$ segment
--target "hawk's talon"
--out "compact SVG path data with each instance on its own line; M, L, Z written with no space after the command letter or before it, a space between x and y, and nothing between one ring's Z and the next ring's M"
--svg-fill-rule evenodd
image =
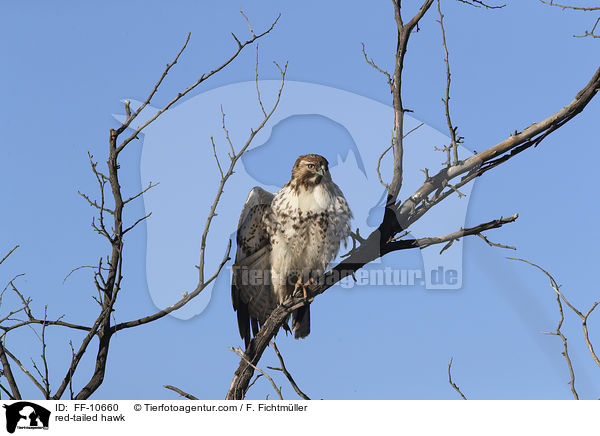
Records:
M304 285L303 285L301 276L299 276L294 288L294 290L291 294L295 297L299 297L300 296L299 293L300 288L302 288L304 291Z
M293 297L302 298L307 305L309 302L309 297L307 287L310 285L314 284L314 280L311 278L305 283L302 282L302 278L299 277L295 285L294 290L292 293Z

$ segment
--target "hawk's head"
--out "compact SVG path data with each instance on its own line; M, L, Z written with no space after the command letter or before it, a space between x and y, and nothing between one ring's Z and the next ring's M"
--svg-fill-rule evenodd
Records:
M328 161L323 156L316 154L300 155L292 168L292 181L294 181L297 187L302 186L306 188L311 188L323 182L331 181L331 176L328 167Z

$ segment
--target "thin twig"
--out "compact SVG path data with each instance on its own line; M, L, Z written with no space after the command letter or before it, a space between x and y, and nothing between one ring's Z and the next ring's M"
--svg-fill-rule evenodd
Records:
M266 118L267 114L262 101L260 92L259 81L259 74L258 70L259 64L259 45L257 42L256 47L256 53L255 74L255 80L257 96L260 107L262 112Z
M171 385L163 385L164 388L171 390L177 393L181 396L186 398L190 400L198 400L198 398L189 393L185 392L178 388Z
M114 325L111 329L113 333L124 329L133 327L155 321L180 308L187 304L191 300L197 296L204 288L214 281L230 258L229 256L231 249L231 242L229 240L225 255L212 276L202 285L198 285L194 291L189 293L184 293L184 297L166 308L144 317Z
M10 400L15 400L14 396L1 384L0 385L0 389L5 392ZM1 395L0 398L1 400Z
M247 390L249 390L256 382L259 378L263 376L263 375L259 373L254 379L248 386Z
M585 30L585 33L582 35L573 35L574 37L579 38L591 37L596 39L600 38L600 34L595 33L599 23L600 23L600 17L598 17L595 22L591 30Z
M502 248L516 250L516 247L512 246L505 245L497 243L491 242L487 237L480 233L480 234L476 235L478 236L489 245L489 246Z
M557 7L563 10L570 10L587 12L596 11L600 11L600 6L592 7L585 7L554 3L553 0L550 1L540 0L540 2L546 5ZM597 27L600 22L600 17L598 17L590 30L585 30L583 35L573 35L573 37L578 38L592 37L593 38L600 38L600 34L595 33Z
M442 100L444 104L446 120L451 140L450 146L453 153L453 162L455 166L459 162L458 155L458 146L459 138L457 138L457 128L452 124L449 104L450 98L451 76L449 58L449 52L447 46L446 35L444 25L444 16L441 10L440 0L437 0L437 7L440 19L438 21L441 28L443 46L445 55L444 60L446 68L446 92L445 96ZM448 166L449 164L449 157L448 159Z
M216 210L224 191L224 187L230 177L233 175L235 166L238 161L248 148L252 142L257 133L262 130L273 114L278 106L280 101L285 82L285 78L287 70L287 62L282 70L276 62L273 62L280 71L281 79L281 83L277 95L276 100L271 109L264 117L262 121L256 129L252 129L246 142L239 152L235 153L232 141L229 137L229 133L225 125L225 114L221 106L223 124L223 128L233 153L230 160L229 167L226 173L221 178L217 192L210 208L208 216L205 222L204 228L201 239L200 254L200 258L198 266L199 274L199 285L203 285L204 281L204 263L206 247L206 243L211 224L213 219L216 215Z
M448 377L449 383L453 388L457 392L459 393L463 400L467 400L466 396L462 393L459 387L453 382L451 372L451 368L453 360L453 358L451 358L449 363L448 366Z
M148 186L144 189L135 195L123 201L124 205L134 200L142 195L151 189L159 185L160 183L161 182L154 183L154 184L150 181Z
M14 330L23 326L27 326L35 324L44 324L47 326L59 326L73 329L78 330L86 331L90 331L91 327L65 322L60 319L54 320L49 320L45 321L37 318L31 318L33 319L24 320L12 325L6 326L0 326L0 329L4 331L3 335L12 330Z
M595 11L600 10L600 6L596 7L581 7L569 5L559 4L555 3L552 1L540 0L541 3L552 6L558 7L563 9L568 9L582 11Z
M268 379L271 384L279 397L280 400L284 400L283 399L281 391L281 388L277 386L273 379L264 371L259 368L253 364L248 360L247 359L244 352L240 349L235 349L231 347L227 347L240 357L255 369Z
M209 278L205 280L204 271L204 260L206 245L206 241L212 220L216 215L216 210L228 179L233 175L235 166L243 154L248 148L256 135L266 124L278 106L280 101L285 81L287 69L287 62L282 70L276 62L275 64L281 73L281 84L275 102L270 111L260 124L256 128L251 130L249 137L239 152L235 153L232 142L229 137L224 121L225 114L222 108L223 126L225 132L233 154L231 155L230 163L227 171L221 179L207 218L201 240L200 255L200 260L197 267L199 271L199 278L197 287L191 292L184 294L183 298L170 306L153 314L133 320L117 324L110 329L113 333L123 329L133 327L151 322L163 317L172 312L184 306L189 301L199 295L205 287L215 280L218 275L229 259L229 255L231 248L231 241L229 241L225 256L213 275Z
M179 93L170 101L139 127L126 139L117 147L117 153L123 150L132 140L136 139L141 132L167 110L199 85L231 63L245 47L251 44L258 39L266 35L272 31L281 16L279 14L269 28L260 34L256 34L251 31L253 37L242 43L239 40L234 34L232 34L238 45L237 50L225 61L218 67L208 73L204 73L195 82ZM191 34L188 35L184 44L172 63L168 64L159 80L148 97L142 104L123 125L116 130L118 134L122 133L139 114L150 102L155 93L173 65L175 65L181 54L187 46Z
M600 303L600 301L595 302L585 314L584 314L573 306L559 290L560 287L551 274L538 265L524 259L507 257L507 259L520 261L535 267L544 273L550 279L550 285L571 310L581 318L585 341L592 357L596 364L600 367L600 361L589 338L589 333L587 323L588 318Z
M32 382L42 393L44 397L46 396L46 392L44 388L40 382L29 372L19 360L19 359L11 353L8 349L4 348L3 347L5 354L13 360L13 361L21 370Z
M564 315L560 296L557 294L556 298L559 310L560 318L555 332L542 332L545 334L559 336L563 343L563 352L561 353L564 357L566 361L569 371L570 377L570 381L567 383L570 385L572 393L575 399L578 400L579 398L578 394L575 388L575 375L570 357L568 351L567 339L562 332L561 329L564 319Z
M94 269L98 268L97 266L89 265L82 265L84 266L80 266L73 269L66 275L62 282L64 284L69 277L75 272L82 269ZM107 268L103 268L103 270L108 271L110 270Z
M452 233L436 237L427 237L416 239L402 240L392 241L385 246L385 251L389 250L393 251L418 247L422 249L430 246L454 241L467 236L480 234L483 231L489 230L500 227L506 224L514 222L518 217L518 213L506 218L501 217L501 218L484 223L474 227L462 229Z
M2 264L18 247L19 249L19 245L15 245L15 247L14 247L0 260L0 264Z
M285 365L284 360L275 343L273 340L270 344L274 350L280 362L281 368L269 367L266 368L270 369L280 371L284 374L290 383L295 392L302 398L306 400L311 400L298 386L292 376L287 369Z
M480 0L458 0L461 2L478 8L482 6L488 9L498 9L503 8L507 5L506 4L494 6L493 5L489 5Z
M151 216L153 212L149 212L149 213L142 217L137 220L136 221L134 224L122 231L123 236L125 234L134 228L141 222L145 220Z
M240 13L242 14L246 21L249 29L252 35L255 36L257 36L256 35L252 27L248 18L245 14L242 9L240 9Z
M220 174L220 179L223 179L224 175L216 150L215 141L214 143L214 138L211 136L210 138L212 145L214 157Z
M376 170L380 183L387 189L389 189L389 185L384 182L380 171L381 162L384 156L392 149L393 145L393 138L392 140L392 144L379 156L377 164ZM414 128L412 129L403 136L403 139L424 125L424 123L421 123Z
M72 373L69 382L69 389L70 399L73 400L74 398L73 385L72 387L73 379L73 375ZM71 351L72 358L76 357L75 356L75 352L72 341L70 339L69 344Z
M365 60L369 65L382 74L386 77L389 86L392 93L394 90L394 83L393 79L390 74L386 71L377 66L374 61L367 56L366 50L365 48L365 44L361 42L362 48L362 52L364 56Z

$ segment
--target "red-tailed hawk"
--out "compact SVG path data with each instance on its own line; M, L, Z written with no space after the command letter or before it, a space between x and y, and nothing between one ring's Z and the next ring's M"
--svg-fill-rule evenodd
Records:
M234 309L237 313L239 331L247 349L251 338L250 327L254 336L275 307L293 293L303 290L306 284L321 277L329 264L338 253L341 241L349 235L352 214L341 189L332 181L326 158L316 154L299 156L293 167L291 179L278 193L272 194L258 187L253 188L249 194L240 217L237 234L237 249L232 278L232 300ZM293 312L293 327L295 339L306 337L310 332L310 317L309 306L307 305Z

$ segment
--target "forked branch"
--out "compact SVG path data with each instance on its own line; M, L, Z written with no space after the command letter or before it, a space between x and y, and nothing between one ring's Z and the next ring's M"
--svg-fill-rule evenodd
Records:
M298 386L293 377L289 372L286 367L283 357L277 347L275 342L271 342L271 346L274 350L279 361L281 366L279 368L273 367L266 367L269 369L280 371L283 373L290 383L295 392L302 398L306 400L311 400Z
M214 281L228 260L231 247L231 240L229 242L226 254L222 261L212 276L205 280L204 263L206 247L206 242L212 220L216 215L216 210L224 190L225 185L234 172L236 164L251 144L256 135L262 130L275 111L279 104L284 86L287 69L287 62L283 68L275 63L281 74L281 83L274 103L259 125L252 129L246 141L239 151L230 156L230 161L227 170L221 178L202 233L200 252L200 259L198 267L199 275L198 284L194 290L188 293L184 294L184 297L172 305L153 314L138 319L120 323L112 327L113 332L154 321L182 307L202 292L208 285ZM231 147L233 151L233 145L231 142ZM223 129L227 132L226 128Z
M390 252L420 246L417 240L394 240L395 235L407 229L433 207L471 181L529 148L538 145L550 134L564 125L582 111L595 96L600 88L600 67L596 70L585 87L578 92L573 101L553 114L519 132L475 155L440 170L433 176L427 177L423 185L403 202L396 201L402 181L402 118L405 111L401 99L401 74L407 42L411 31L432 4L433 0L424 3L413 19L405 26L400 13L400 1L394 1L395 14L398 31L398 46L396 54L396 65L393 82L398 92L394 92L395 134L394 150L393 179L388 192L388 199L383 220L379 227L343 261L322 277L319 284L309 290L309 301L366 264ZM301 298L289 298L275 308L254 339L237 369L227 394L226 399L239 399L244 398L254 370L252 365L256 365L271 340L287 319L292 311L307 303ZM440 243L445 240L449 242L466 234L464 229L449 235L420 242ZM451 182L460 176L459 181ZM473 229L474 234L481 234Z
M526 263L542 271L550 280L550 285L560 299L581 319L584 338L590 353L595 363L600 367L600 360L594 349L593 345L589 337L589 332L587 322L589 317L600 303L600 301L596 301L585 314L572 305L560 291L560 287L550 273L538 265L524 259L518 258L512 258L508 257L507 259L514 260ZM565 341L565 350L566 348L566 339ZM559 331L561 323L559 326Z
M29 372L18 359L3 346L0 350L0 358L3 373L6 377L12 398L19 398L20 394L14 381L8 359L12 359L46 398L60 399L68 388L72 399L87 399L104 381L110 343L113 334L122 329L154 321L183 306L198 294L203 288L214 280L228 259L228 253L211 277L205 280L202 271L199 285L195 290L165 310L139 319L119 324L112 322L115 303L122 287L124 236L150 217L151 212L126 225L124 210L126 206L157 185L152 183L134 195L124 199L119 179L120 171L119 155L125 147L166 111L208 79L229 65L244 49L272 31L279 17L263 32L255 32L243 11L242 13L249 26L250 36L244 41L233 35L236 48L219 66L204 74L186 88L174 96L168 103L125 136L124 134L143 111L148 108L170 71L178 63L190 40L190 33L171 62L167 64L145 100L136 108L132 108L129 100L124 102L126 119L118 128L110 130L108 149L107 172L102 172L90 153L89 158L92 171L98 184L99 194L97 200L86 194L80 193L84 200L97 212L91 223L94 230L108 241L109 254L101 257L98 266L94 268L94 284L98 295L93 297L100 306L99 313L90 327L57 320L48 320L45 312L43 319L33 317L28 301L13 287L23 302L23 306L2 319L0 342L11 331L24 326L41 325L42 364L33 363L35 371ZM54 394L50 395L49 369L46 350L46 329L51 326L67 327L87 332L78 348L73 348L71 361ZM77 394L73 393L73 378L94 337L98 339L98 346L93 373L83 388ZM263 123L252 131L247 143L232 160L229 171L224 174L203 235L203 248L200 264L203 268L204 245L212 217L223 190L223 186L232 173L234 165L256 134L268 120L279 103L281 90L272 111L266 114ZM27 317L22 320L14 319L18 313L24 313ZM17 247L0 259L1 265ZM286 72L282 69L282 87ZM36 371L41 381L34 376Z

